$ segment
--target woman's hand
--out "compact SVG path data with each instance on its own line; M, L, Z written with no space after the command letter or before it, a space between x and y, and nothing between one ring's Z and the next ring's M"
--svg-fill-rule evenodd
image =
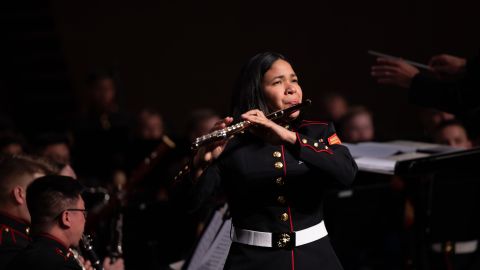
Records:
M272 144L276 145L288 143L293 145L296 141L296 134L293 132L281 126L270 120L265 116L263 112L257 109L248 111L241 116L244 120L248 120L250 122L255 126L250 130L256 135L260 137L264 140Z
M218 157L223 151L225 146L229 139L214 142L208 145L200 147L194 157L193 162L194 167L199 169L204 167L209 164L213 161L218 158ZM211 132L225 128L233 122L233 117L227 117L215 123L214 127L209 131Z

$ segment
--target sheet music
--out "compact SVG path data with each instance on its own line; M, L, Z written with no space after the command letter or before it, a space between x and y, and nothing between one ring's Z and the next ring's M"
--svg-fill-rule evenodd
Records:
M216 211L201 237L187 268L187 270L222 270L231 244L230 234L231 224L231 219L223 220L224 214L228 207L226 204L222 209Z
M415 152L416 148L411 146L405 145L385 143L371 142L365 142L363 143L353 144L343 143L350 151L351 155L355 158L360 157L385 158L398 154L402 153L406 153Z
M395 167L396 161L394 160L384 159L380 158L364 157L360 157L355 159L355 161L360 169L364 171L374 172L378 173L389 174L393 175Z
M410 160L421 158L433 155L455 151L462 151L460 149L449 146L429 143L400 140L395 141L385 142L367 142L354 144L344 143L347 147L355 160L360 170L365 171L393 175L397 161Z
M204 256L201 265L198 269L201 270L223 270L224 266L232 241L230 237L231 227L231 219L227 219L223 225L219 233L212 244L210 248Z

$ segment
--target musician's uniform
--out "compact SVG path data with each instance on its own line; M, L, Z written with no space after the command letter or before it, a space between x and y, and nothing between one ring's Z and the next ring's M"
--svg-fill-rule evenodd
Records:
M56 238L50 235L45 234L34 238L34 241L18 254L8 266L6 270L29 270L33 269L40 270L82 270L81 266L75 259L73 255L66 246L65 246Z
M7 214L0 212L0 269L4 269L13 258L24 248L28 245L30 241L29 232L29 227L26 223Z
M318 269L342 269L324 229L322 204L324 189L331 184L350 185L354 179L357 167L347 148L341 144L331 123L304 120L293 123L286 127L296 132L297 140L295 145L271 145L248 133L233 138L228 144L218 161L209 167L198 181L194 189L196 199L195 204L199 205L222 185L227 195L233 222L232 237L234 241L230 249L225 269L285 269L293 270Z

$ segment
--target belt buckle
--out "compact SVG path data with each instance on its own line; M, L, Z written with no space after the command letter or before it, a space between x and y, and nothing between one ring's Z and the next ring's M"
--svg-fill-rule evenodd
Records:
M292 250L295 246L295 232L282 232L280 233L273 233L272 236L272 246L278 248L282 248Z

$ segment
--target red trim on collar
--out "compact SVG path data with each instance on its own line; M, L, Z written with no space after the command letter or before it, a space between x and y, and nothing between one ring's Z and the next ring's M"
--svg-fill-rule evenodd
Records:
M12 237L12 240L15 244L16 242L15 234L16 235L18 235L24 238L29 241L32 239L26 234L13 228L9 226L8 226L1 224L4 226L0 226L0 245L2 242L2 233L5 228L8 228L10 232Z
M66 262L68 258L68 254L69 253L65 254L64 253L60 248L56 247L55 250L56 254L57 254L63 257L65 262Z

